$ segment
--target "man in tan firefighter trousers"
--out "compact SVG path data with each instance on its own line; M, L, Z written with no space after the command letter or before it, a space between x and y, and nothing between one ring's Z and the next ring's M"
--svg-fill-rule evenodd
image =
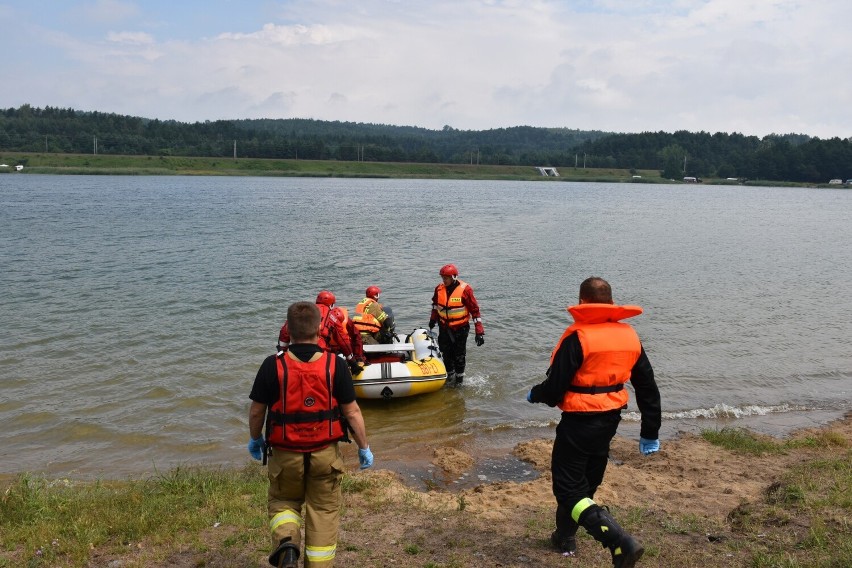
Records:
M368 444L364 420L356 400L351 374L343 359L317 346L322 316L315 303L298 301L288 308L287 318L291 342L286 349L266 358L257 373L250 396L249 425L250 439L248 449L252 457L259 460L268 452L268 504L269 524L274 548L268 563L279 568L296 568L301 551L301 526L305 526L304 566L330 568L334 564L342 499L341 486L344 464L338 444L350 429L359 449L359 462L362 469L372 466L373 457ZM266 438L261 434L266 423Z

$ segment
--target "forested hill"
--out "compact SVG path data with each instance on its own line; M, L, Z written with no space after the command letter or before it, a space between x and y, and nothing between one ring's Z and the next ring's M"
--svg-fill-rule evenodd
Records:
M656 132L629 134L559 128L541 128L524 126L477 131L458 130L446 125L441 131L416 127L297 119L224 120L189 123L49 107L41 109L27 105L0 111L0 151L230 157L236 150L237 157L440 163L472 163L504 165L611 167L660 170L666 178L678 179L685 175L700 177L726 177L819 183L835 178L852 179L852 139L833 138L826 140L793 134L758 137L724 133Z

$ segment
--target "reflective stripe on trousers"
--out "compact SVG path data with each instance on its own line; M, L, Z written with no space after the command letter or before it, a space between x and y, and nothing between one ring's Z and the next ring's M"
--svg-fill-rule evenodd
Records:
M302 453L273 448L268 465L269 488L268 499L268 510L273 548L277 546L282 538L290 537L292 543L301 549L301 525L305 524L305 567L318 566L330 568L335 557L341 504L341 480L345 468L337 443L312 453ZM300 515L304 506L304 520Z

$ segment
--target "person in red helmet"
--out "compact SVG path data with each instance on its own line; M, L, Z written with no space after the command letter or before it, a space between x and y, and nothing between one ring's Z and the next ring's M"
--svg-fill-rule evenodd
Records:
M323 349L327 351L340 354L346 361L353 375L357 375L363 370L362 363L364 359L363 348L360 335L355 328L345 308L335 307L336 299L334 294L327 290L323 290L318 293L315 303L320 310L322 326L320 331L318 345ZM290 337L288 325L286 321L279 331L278 348L279 352L285 350L290 341Z
M365 290L365 297L356 307L352 318L355 327L359 332L363 344L370 344L391 343L395 332L395 324L392 310L378 302L382 290L378 286L372 285Z
M436 286L432 299L432 309L429 326L432 330L437 324L439 330L438 343L444 359L448 376L447 383L453 387L463 383L466 364L466 344L470 329L470 320L474 322L475 340L478 347L484 344L484 331L479 306L471 286L458 278L459 271L454 264L446 264L438 271L443 282Z

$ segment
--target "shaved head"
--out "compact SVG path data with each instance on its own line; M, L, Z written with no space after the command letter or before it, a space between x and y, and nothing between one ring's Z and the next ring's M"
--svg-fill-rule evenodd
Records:
M591 277L583 281L580 287L579 296L580 301L584 303L602 303L611 304L613 303L611 286L607 281L599 277Z

